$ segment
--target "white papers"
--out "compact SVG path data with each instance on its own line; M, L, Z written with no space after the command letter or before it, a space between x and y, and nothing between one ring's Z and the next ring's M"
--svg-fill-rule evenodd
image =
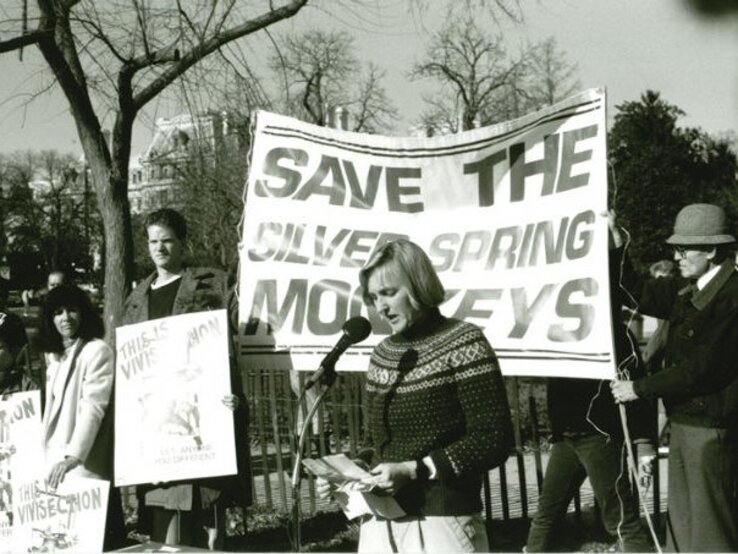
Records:
M337 486L335 494L336 500L349 520L367 514L375 515L388 519L396 519L405 515L404 511L392 496L388 496L372 493L373 487L361 480L371 478L371 474L362 468L343 454L328 455L319 459L304 459L303 463L308 470L316 476L323 478Z

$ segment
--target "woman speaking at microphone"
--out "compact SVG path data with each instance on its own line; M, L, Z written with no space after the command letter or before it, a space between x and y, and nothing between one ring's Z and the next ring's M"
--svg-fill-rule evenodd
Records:
M371 358L367 378L370 425L367 446L359 455L370 467L371 478L366 481L376 492L393 495L407 515L392 521L373 517L362 521L358 552L476 552L488 549L481 511L480 491L483 473L505 462L511 443L512 429L506 392L494 351L480 329L475 325L441 315L438 306L444 301L445 291L428 257L420 247L408 240L396 240L376 251L359 275L365 303L388 321L393 333L376 347ZM331 493L328 483L320 481L319 492L325 496Z

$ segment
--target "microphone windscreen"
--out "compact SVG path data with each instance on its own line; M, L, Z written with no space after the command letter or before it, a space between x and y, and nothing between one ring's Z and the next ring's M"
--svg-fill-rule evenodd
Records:
M372 329L371 324L367 318L360 316L356 316L346 321L342 328L345 335L352 345L362 341L368 337Z

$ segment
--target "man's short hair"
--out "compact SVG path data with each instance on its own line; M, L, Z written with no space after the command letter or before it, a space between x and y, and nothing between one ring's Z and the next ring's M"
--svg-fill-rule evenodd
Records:
M715 246L715 255L711 261L718 266L728 259L734 257L735 253L735 244L721 244Z
M187 234L187 224L184 216L174 209L168 208L162 208L148 214L145 218L144 223L144 231L148 239L148 228L155 225L164 226L170 228L178 239L182 241L186 240Z
M50 283L50 279L52 275L58 275L62 278L56 283L54 283L54 286L59 286L67 282L67 275L65 271L60 269L54 269L49 272L47 279L47 287L52 288L54 287L49 287Z

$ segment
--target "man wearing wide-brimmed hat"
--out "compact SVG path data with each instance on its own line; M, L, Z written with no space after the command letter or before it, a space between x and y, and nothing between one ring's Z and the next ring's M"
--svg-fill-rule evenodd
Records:
M641 313L669 320L670 327L666 345L664 370L636 381L617 381L613 383L613 395L617 401L628 402L638 398L662 397L671 421L668 488L667 550L686 552L738 552L738 518L736 437L738 433L738 278L733 257L734 238L727 230L725 214L721 207L709 204L693 204L685 207L677 214L673 234L666 240L673 248L681 278L662 278L640 283L625 259L623 282L636 295ZM616 246L623 242L611 216L611 230Z

